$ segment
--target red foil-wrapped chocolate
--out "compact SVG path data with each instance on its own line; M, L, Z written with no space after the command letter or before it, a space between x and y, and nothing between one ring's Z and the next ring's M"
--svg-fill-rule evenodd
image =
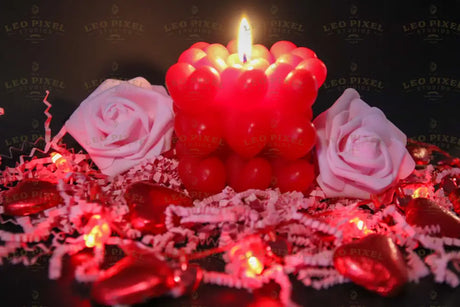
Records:
M149 298L161 296L169 292L175 283L173 279L173 272L167 263L150 254L149 257L143 257L129 256L122 259L109 269L105 273L102 277L93 284L91 292L92 298L98 303L106 305L129 305L143 302Z
M173 204L188 207L193 206L193 200L184 194L160 185L147 181L140 181L130 185L125 192L124 196L130 208L130 216L133 227L141 231L157 234L165 231L165 217L164 212L167 206Z
M409 224L421 227L436 225L440 225L440 235L450 237L460 237L460 218L446 208L440 206L431 200L426 198L415 198L409 202L405 210L406 219Z
M451 202L453 205L454 211L458 214L460 214L460 188L454 188L456 189L452 190L448 197Z
M4 213L8 215L17 216L25 216L38 213L50 208L54 207L63 202L63 200L60 196L55 183L36 179L24 179L4 194Z
M398 248L390 238L384 235L378 234L372 234L361 239L341 246L336 249L333 256L335 268L343 275L350 279L357 284L362 286L383 296L388 296L393 295L408 281L408 275L404 259Z

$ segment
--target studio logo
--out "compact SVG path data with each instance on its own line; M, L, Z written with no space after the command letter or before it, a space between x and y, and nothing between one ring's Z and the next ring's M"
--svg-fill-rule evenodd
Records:
M384 81L378 79L374 77L362 74L359 71L358 64L354 62L350 62L350 72L348 76L343 76L331 79L326 80L323 86L324 89L331 92L336 91L342 93L345 89L350 88L354 88L359 92L364 91L381 93L384 88Z
M420 38L424 41L431 44L435 44L443 40L448 37L454 37L458 38L460 31L460 24L451 20L441 18L437 15L438 11L438 7L432 4L428 8L426 17L422 19L412 21L402 25L402 29L406 36L411 37L416 36Z
M460 153L460 137L448 134L436 132L437 129L433 129L429 129L434 131L424 134L417 135L412 137L411 138L420 142L429 143L437 146L444 150L448 151L452 154L456 154ZM432 123L430 119L429 125L431 126Z
M31 5L29 16L3 25L3 29L9 37L20 38L29 41L34 44L38 44L42 41L51 36L63 35L65 32L65 26L62 22L47 18L42 18L40 15L40 9L38 5Z
M26 134L17 135L9 138L5 138L3 143L7 148L14 147L18 147L22 145L23 144L32 143L36 142L39 138L43 138L43 132L39 129L40 125L40 121L36 119L32 119L31 122L30 120L32 129Z
M206 41L209 35L213 34L222 35L224 30L222 23L212 20L208 18L204 18L200 17L200 8L196 5L192 5L190 8L190 14L188 17L165 24L163 26L164 31L167 35L177 37L184 38L191 41Z
M431 102L440 102L449 92L460 92L460 80L442 73L438 72L438 64L432 61L428 65L426 74L420 76L416 76L408 80L402 81L402 89L404 93L409 94L417 93L422 95L425 100Z
M375 20L371 20L366 18L361 18L359 15L359 10L358 5L352 4L349 10L349 14L348 18L343 19L334 21L323 25L322 27L323 31L326 35L333 36L339 36L344 40L351 44L356 44L370 37L375 36L380 37L384 31L383 25L379 22Z
M20 93L33 101L42 101L45 95L46 90L57 93L61 93L66 87L64 81L54 77L47 75L42 74L40 71L40 64L36 61L31 62L31 72L27 75L22 76L13 78L9 80L4 81L3 86L7 94Z
M114 4L109 8L109 14L98 20L92 21L84 25L83 28L84 32L91 36L101 37L108 41L112 42L116 42L125 41L127 37L136 36L140 36L144 35L145 31L145 25L139 22L124 18L119 15L120 9L118 5Z
M91 79L89 80L83 81L83 86L85 90L89 93L93 91L104 81L109 78L111 79L126 80L127 80L127 78L123 78L120 73L119 70L119 63L116 61L112 61L110 69L110 73L104 77L100 78Z
M305 34L305 28L304 24L298 22L279 15L279 7L276 5L272 5L270 9L271 17L267 24L265 26L268 37L273 42L284 39L286 39L286 36L292 37L296 36L300 37Z
M438 121L435 119L434 118L430 118L429 120L429 124L430 130L433 130L437 128L438 126Z

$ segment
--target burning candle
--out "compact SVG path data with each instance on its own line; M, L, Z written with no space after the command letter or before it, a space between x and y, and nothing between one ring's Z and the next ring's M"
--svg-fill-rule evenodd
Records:
M197 175L200 171L197 165L207 159L217 157L220 162L212 162L205 173L220 172L211 176L215 185L211 192L217 192L229 181L241 182L240 178L229 178L237 166L241 172L246 166L246 173L256 184L241 185L246 188L256 187L261 188L268 187L270 180L260 178L273 175L272 168L281 163L273 160L286 160L290 163L306 156L315 143L315 130L310 121L312 116L311 107L317 95L317 90L325 80L326 68L313 51L305 47L297 47L293 42L279 41L269 49L259 44L252 45L252 36L248 20L244 17L241 22L237 41L232 41L226 46L201 42L195 43L180 55L177 63L170 67L166 75L166 85L174 101L176 111L175 130L178 137L177 150L181 156L194 157L180 164L189 166L178 169L183 170L181 176L186 186L188 181L195 181L195 186L189 182L189 189L203 189L199 177L205 182L210 179ZM297 189L301 186L304 191L311 182L312 174L303 174L307 168L303 166L294 168L293 176L304 183L291 185ZM236 159L233 154L240 156L240 160ZM228 148L223 155L223 148Z

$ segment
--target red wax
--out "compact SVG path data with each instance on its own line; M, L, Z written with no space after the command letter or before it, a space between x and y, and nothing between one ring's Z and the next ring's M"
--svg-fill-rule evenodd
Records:
M307 191L314 176L314 167L305 158L315 144L316 135L314 127L311 123L311 107L316 98L318 89L324 81L327 73L326 67L311 49L304 47L297 47L293 42L283 41L275 43L270 49L260 44L252 45L251 56L242 62L238 54L236 41L230 41L227 46L202 42L195 43L181 54L177 63L168 70L166 77L166 85L173 99L176 112L176 133L179 139L181 158L179 167L182 180L187 189L202 195L217 192L227 184L239 191L251 188L267 188L270 181L272 186L279 187L284 191L292 190ZM281 170L272 163L278 158L284 160L285 170ZM273 180L273 176L286 181L284 185Z

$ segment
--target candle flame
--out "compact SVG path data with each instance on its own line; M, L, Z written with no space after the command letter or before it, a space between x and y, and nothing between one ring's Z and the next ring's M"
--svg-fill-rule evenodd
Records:
M243 17L240 23L237 45L239 58L242 63L245 63L250 60L251 55L252 43L252 37L251 33L250 26L247 19Z

